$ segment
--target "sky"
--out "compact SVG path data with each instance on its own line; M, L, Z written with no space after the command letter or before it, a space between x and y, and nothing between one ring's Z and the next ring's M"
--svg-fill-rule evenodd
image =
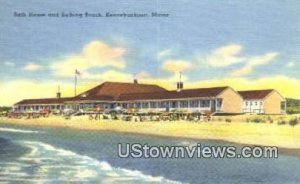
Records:
M237 90L264 89L277 89L284 97L300 98L299 88L300 84L300 0L258 0L254 2L249 0L231 0L227 1L211 0L163 0L159 1L133 0L106 0L100 1L54 0L47 2L39 0L20 1L16 0L1 0L0 5L0 105L11 105L25 98L37 98L54 97L59 85L63 96L74 96L74 72L76 68L81 74L78 78L77 92L81 92L106 81L132 82L135 77L141 83L154 83L170 89L175 89L181 71L184 88L193 88L223 86L230 86ZM131 13L147 14L147 17L105 17L107 12L111 14ZM100 13L103 17L84 17L85 12L96 14ZM62 13L67 15L83 13L83 17L61 17ZM29 17L30 13L45 14L45 17ZM151 17L154 12L169 15L162 17ZM60 17L49 17L49 13L58 13ZM26 17L19 16L24 12Z

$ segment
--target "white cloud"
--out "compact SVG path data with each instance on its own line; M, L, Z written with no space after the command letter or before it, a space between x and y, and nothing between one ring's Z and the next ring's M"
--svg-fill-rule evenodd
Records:
M295 64L294 62L288 62L286 66L286 67L290 68L296 65Z
M279 54L276 52L270 52L263 55L255 56L251 57L247 56L242 56L240 52L244 49L242 45L235 44L231 44L219 48L213 51L212 54L207 57L205 61L207 62L209 66L214 67L225 67L236 64L241 62L246 63L246 65L239 69L233 72L234 76L251 74L254 70L254 66L265 65L269 63L275 59ZM238 71L238 70L242 70L243 71Z
M54 62L51 66L54 71L54 76L65 77L69 77L75 74L74 73L75 69L77 69L85 74L88 74L88 69L97 68L101 68L109 66L116 68L123 68L126 66L126 62L124 61L123 57L126 51L124 48L114 48L100 41L93 41L85 45L81 53L74 55L68 56L61 60ZM87 76L89 75L85 75L85 77Z
M15 65L15 63L8 61L7 61L2 64L5 66L14 67Z
M269 52L271 53L267 53L261 56L256 56L249 59L248 64L252 66L263 65L265 65L269 63L275 59L278 55L278 53L274 52Z
M232 71L230 74L230 76L234 77L238 77L252 74L254 70L253 66L249 65L247 65L243 67Z
M180 81L179 80L179 76L178 74L174 74L169 77L163 78L150 78L142 79L141 78L140 83L155 84L163 87L167 89L172 90L176 89L176 82ZM181 77L181 81L185 82L188 81L188 77L186 75L182 74ZM186 84L187 83L184 83L184 87Z
M230 76L235 77L239 77L248 75L252 74L255 70L255 67L258 66L262 65L266 65L273 61L278 55L280 54L275 52L271 52L260 56L256 56L248 58L246 61L248 63L241 68L236 69L231 72L230 75Z
M87 72L82 74L84 79L88 79L100 81L129 81L133 80L133 75L129 73L124 72L115 70L107 70L109 71L102 72L98 74L94 74Z
M150 77L150 74L146 71L142 71L138 73L135 75L135 78L139 79L148 78Z
M238 63L242 62L245 59L239 56L243 48L241 45L235 44L230 44L217 49L212 52L212 54L207 57L206 60L210 67L224 67L232 65Z
M23 70L30 71L36 71L41 69L42 67L43 66L33 63L28 63L24 66Z
M182 72L192 69L193 65L188 61L184 60L169 60L165 61L162 67L163 70L170 72L179 73L177 72Z
M172 50L170 49L166 49L164 50L163 50L159 52L158 53L157 55L158 59L168 56L170 56L172 54Z

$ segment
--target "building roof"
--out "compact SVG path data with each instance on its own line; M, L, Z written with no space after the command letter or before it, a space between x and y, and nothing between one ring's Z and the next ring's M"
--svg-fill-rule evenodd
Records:
M181 90L180 92L173 90L175 91L166 91L147 93L137 93L125 94L121 94L119 98L118 99L119 101L123 101L142 100L150 100L169 99L173 99L192 98L215 97L218 96L221 92L228 88L227 86L225 87L221 87L205 88L191 89Z
M33 99L26 99L16 103L15 105L30 104L60 104L65 102L78 101L91 101L89 100L98 101L114 101L118 99L121 94L132 93L146 93L156 92L167 91L167 90L157 85L146 84L132 83L110 82L105 82L93 88L80 94L75 97L63 98L55 98Z
M221 87L205 88L191 89L181 90L180 92L176 91L169 91L156 85L126 83L110 82L106 82L81 94L75 97L63 98L56 98L34 99L26 99L16 103L16 105L29 104L58 104L67 102L80 101L91 101L89 100L98 101L124 101L145 100L174 99L191 98L212 97L216 97L224 90L229 87Z
M136 93L147 93L160 92L167 91L167 90L157 85L146 84L132 83L111 82L105 82L93 88L80 94L73 99L75 100L92 99L97 100L95 99L106 97L107 100L117 100L121 94Z
M242 91L238 91L238 92L243 98L244 99L254 100L257 99L263 99L274 90L272 89L267 89L265 90L256 90Z
M59 104L69 100L72 100L72 98L44 98L42 99L25 99L16 103L15 105L30 104Z
M114 98L111 96L107 96L101 95L99 96L88 96L84 97L78 96L73 98L67 101L114 101Z

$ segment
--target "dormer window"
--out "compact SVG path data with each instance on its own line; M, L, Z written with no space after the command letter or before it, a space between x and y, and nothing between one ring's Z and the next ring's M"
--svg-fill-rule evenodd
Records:
M85 93L81 95L81 97L85 97L84 98L88 96L86 95Z

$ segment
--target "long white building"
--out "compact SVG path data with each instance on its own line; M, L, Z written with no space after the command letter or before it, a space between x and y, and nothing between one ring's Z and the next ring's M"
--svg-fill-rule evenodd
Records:
M136 80L132 83L110 82L105 82L74 97L62 98L58 94L57 98L35 99L26 99L19 102L14 105L15 110L24 111L31 109L34 110L39 110L46 109L51 110L55 109L62 110L66 108L78 109L99 107L105 109L113 108L117 106L121 106L125 108L131 108L147 110L164 111L170 111L180 109L188 110L192 112L203 112L205 111L223 113L261 113L276 114L285 113L285 100L276 90L267 90L245 91L238 92L228 86L207 88L185 89L179 89L171 91L165 89L157 85L145 84L139 84Z

